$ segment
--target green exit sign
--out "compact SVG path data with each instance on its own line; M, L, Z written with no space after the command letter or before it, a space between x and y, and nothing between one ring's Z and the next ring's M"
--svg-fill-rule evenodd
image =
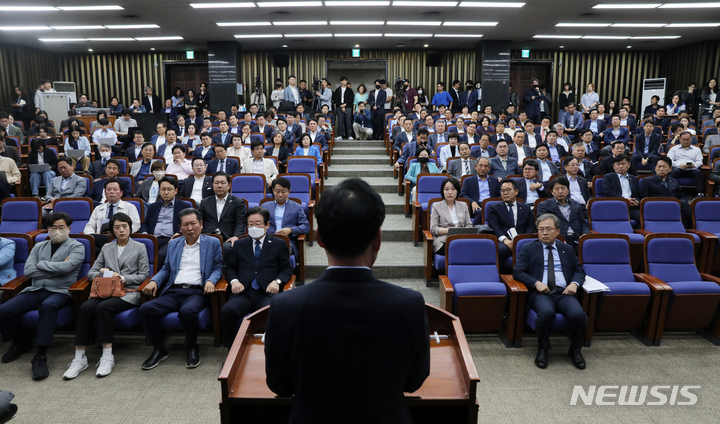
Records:
M352 49L352 57L357 58L361 57L360 56L360 49Z
M520 57L525 58L529 58L530 54L530 50L522 50L522 56Z
M194 58L194 51L186 51L186 59L191 60L195 59Z

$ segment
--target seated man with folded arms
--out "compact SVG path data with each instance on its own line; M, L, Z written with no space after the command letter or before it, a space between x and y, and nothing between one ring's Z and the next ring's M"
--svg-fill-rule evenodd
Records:
M52 184L46 195L45 199L48 203L43 207L46 209L53 209L50 203L59 198L84 197L87 189L87 179L76 175L73 170L72 160L68 157L61 157L57 162L57 167L59 176L52 179Z
M272 182L272 191L275 201L263 203L263 207L267 209L270 214L270 226L268 230L269 234L280 234L288 237L295 256L297 259L299 254L298 247L298 236L309 233L310 227L308 219L304 212L302 205L289 199L291 196L291 184L289 180L281 176Z
M76 282L85 256L84 245L68 236L73 218L62 212L56 212L48 215L47 222L49 239L35 244L27 259L23 275L31 279L31 284L15 297L0 305L0 334L3 342L12 341L9 351L1 358L3 363L12 362L31 349L33 345L30 337L21 326L20 319L24 314L37 309L39 313L36 336L37 351L31 362L33 380L45 379L49 374L46 355L48 347L52 344L58 311L73 303L68 288Z
M576 368L585 370L586 364L581 352L584 337L587 327L587 318L576 296L577 291L585 282L585 272L573 250L569 245L556 240L561 231L559 219L554 214L546 214L538 216L537 223L539 240L534 240L523 245L517 255L517 261L513 271L513 278L526 286L528 291L528 304L537 314L535 329L538 341L538 350L534 364L541 369L547 368L550 343L549 334L557 313L562 314L568 322L571 342L568 354Z
M159 200L150 204L147 209L147 215L139 231L144 234L152 234L157 238L158 244L158 264L164 264L167 250L167 246L171 237L180 233L179 229L180 225L179 215L182 210L192 208L192 203L176 198L178 188L178 182L172 178L164 177L159 180Z
M154 347L152 354L142 365L142 370L149 370L158 366L160 362L168 358L170 354L164 344L159 322L169 313L177 312L185 331L185 346L187 350L186 368L196 368L200 363L199 347L197 343L199 328L198 314L210 305L209 295L215 292L215 286L222 276L223 260L220 242L214 237L201 234L203 227L201 213L195 209L186 209L180 212L180 230L183 236L169 241L167 257L162 268L143 289L143 293L157 297L150 301L142 304L140 308L140 319L147 336L147 343Z
M151 165L155 162L159 160L153 159L155 155L156 149L154 145L150 143L143 143L141 151L141 155L136 162L133 163L130 169L130 173L135 179L136 185L141 185L146 176L152 174ZM163 170L165 167L163 163Z
M657 197L674 198L681 201L681 211L683 223L686 228L692 228L692 213L691 208L677 179L670 177L672 166L672 160L664 155L658 158L655 167L655 175L650 176L643 178L643 182L640 188L640 195L641 199L649 197Z
M292 267L289 261L289 252L283 240L269 235L270 217L269 211L259 206L249 209L247 216L249 237L245 237L233 244L227 253L227 263L225 269L225 275L230 285L231 295L228 301L221 310L221 324L225 346L231 348L243 317L265 306L269 305L273 297L292 276Z
M535 232L535 226L533 222L533 213L529 205L522 203L518 197L518 187L516 181L509 179L502 182L500 190L502 202L493 204L489 206L487 223L493 230L499 241L498 257L502 273L508 273L512 270L504 269L508 258L512 257L513 238L519 234L529 234Z
M667 155L668 159L672 160L672 165L673 169L670 174L670 176L677 179L682 178L691 178L694 180L697 196L701 197L705 195L705 178L700 168L703 163L702 151L696 146L691 145L692 141L692 134L686 131L680 135L680 145L670 149Z
M589 234L589 228L584 216L584 206L570 198L570 183L566 177L562 176L551 180L547 187L553 198L540 203L538 206L537 215L539 216L547 213L555 215L560 220L560 233L565 239L566 243L571 244L577 255L579 247L579 238L584 234Z

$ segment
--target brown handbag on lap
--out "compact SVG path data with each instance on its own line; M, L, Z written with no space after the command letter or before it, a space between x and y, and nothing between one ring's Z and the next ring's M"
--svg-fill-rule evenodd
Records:
M123 281L118 277L98 277L93 280L90 290L89 298L100 298L105 299L111 297L121 297L125 296L126 292Z

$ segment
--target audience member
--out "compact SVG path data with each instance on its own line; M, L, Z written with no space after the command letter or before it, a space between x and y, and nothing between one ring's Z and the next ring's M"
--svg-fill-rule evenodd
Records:
M579 165L582 160L575 157L565 158L564 167L569 186L569 194L571 199L585 207L591 196L590 191L593 183L579 173Z
M577 255L579 248L579 240L581 236L590 232L587 221L584 216L585 207L570 197L570 183L566 177L561 176L549 182L548 189L553 197L541 203L538 206L537 215L540 216L547 214L552 214L558 218L560 225L560 233L564 238L566 243L573 247Z
M534 207L534 202L540 198L546 198L548 195L544 185L539 176L540 167L537 160L533 159L526 161L522 169L523 179L518 186L518 197L522 202L527 204L532 210Z
M46 164L50 166L49 170L42 172L29 172L29 180L31 189L31 193L34 197L39 196L39 189L41 181L45 186L46 193L51 190L52 182L53 178L57 175L57 164L58 158L55 150L47 148L43 139L34 139L30 144L30 150L28 156L28 164Z
M214 194L212 184L212 177L206 175L206 163L200 158L195 157L192 161L193 175L185 179L179 191L180 197L193 199L196 205L199 205L203 199Z
M544 183L548 182L550 180L551 176L560 174L558 165L549 157L549 148L547 144L543 143L538 145L535 151L536 157L536 161L538 162L539 168L538 172L539 180Z
M462 201L456 201L460 192L460 184L456 179L449 177L442 182L440 194L443 200L439 202L434 202L430 218L430 231L433 236L433 250L436 254L445 255L445 243L449 228L469 228L473 226L470 216L467 204Z
M166 167L166 172L169 174L176 175L181 181L193 174L191 161L185 158L185 153L184 146L178 145L173 145L172 148L173 161Z
M652 120L648 119L643 124L644 132L636 136L634 142L635 152L632 157L632 164L636 169L651 170L655 168L655 164L660 154L660 149L662 145L662 136L654 131L654 124Z
M680 145L670 149L666 157L671 160L673 169L670 173L670 177L677 179L684 178L693 178L696 191L698 196L704 196L705 190L705 179L700 169L703 163L702 151L697 147L691 145L692 135L687 132L683 132L680 136Z
M79 161L81 165L83 173L87 173L90 166L90 162L91 148L90 143L86 137L80 135L80 131L76 128L72 128L70 135L65 141L64 146L65 154L69 156L68 152L72 150L79 150L84 152L84 155L78 159L72 156L72 166L75 170L76 163Z
M447 167L447 174L460 182L463 176L473 174L473 169L474 171L476 161L471 156L471 148L465 141L456 146L457 153L458 152L461 159L449 161Z
M94 180L92 189L90 192L90 198L92 198L96 206L106 201L105 194L105 185L109 178L116 179L120 171L120 163L115 159L109 159L99 179ZM118 181L121 186L123 193L123 197L132 197L133 194L131 185L127 179L118 179Z
M485 157L479 157L476 162L470 159L470 163L474 163L474 168L476 176L465 178L462 183L462 187L459 197L471 201L471 215L473 218L473 225L480 225L482 217L482 204L483 200L493 197L500 197L500 181L495 177L488 175L490 168L490 159Z
M496 150L497 156L491 158L490 162L491 166L491 174L497 178L502 180L509 175L519 174L521 172L518 163L518 159L508 156L508 143L504 140L499 140L496 145Z
M523 204L518 197L518 186L515 180L509 179L502 182L500 186L500 194L503 202L493 203L488 208L487 223L493 231L499 242L498 247L498 256L501 273L507 273L511 271L506 266L508 258L512 258L513 240L518 234L529 234L535 232L535 226L533 222L533 213L529 205Z
M165 163L159 160L154 160L149 168L150 170L149 178L141 180L135 192L135 198L141 198L145 203L145 209L147 209L148 205L155 202L159 194L159 180L165 176L166 172Z
M224 241L233 243L244 234L246 222L246 209L245 202L239 198L229 193L231 185L231 176L225 173L219 172L213 175L213 187L214 195L203 199L199 207L202 220L202 232L206 234L213 234L220 235Z
M618 154L612 159L613 163L614 171L603 175L602 188L605 197L620 197L628 199L630 203L630 208L629 212L631 220L635 221L635 227L638 227L640 223L640 215L639 210L640 202L639 183L637 177L629 173L630 164L630 160L628 156L624 154Z
M73 197L75 198L84 197L87 190L87 180L77 175L73 172L73 165L71 159L66 157L61 157L57 162L58 177L53 178L49 189L47 189L47 194L45 198L45 202L53 202L55 199Z

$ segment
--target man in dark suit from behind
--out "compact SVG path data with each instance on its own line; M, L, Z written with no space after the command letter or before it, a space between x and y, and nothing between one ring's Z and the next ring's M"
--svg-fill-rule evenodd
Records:
M140 229L140 233L154 235L158 241L158 263L155 265L157 269L164 264L166 256L168 244L173 235L180 234L180 220L179 215L182 210L192 208L192 203L181 200L176 197L178 190L178 183L174 178L164 177L159 180L159 199L148 206L147 214Z
M517 184L514 180L508 179L502 182L500 191L502 202L493 204L488 207L488 216L487 223L493 230L499 242L498 257L502 273L509 273L512 271L504 268L508 258L512 257L513 239L516 235L534 233L535 229L533 221L533 214L529 205L523 204L518 197L518 188Z
M292 276L292 267L289 261L289 251L284 240L268 234L270 215L267 209L258 206L248 209L247 220L249 236L241 239L228 248L225 271L226 279L230 281L231 296L221 311L221 326L226 347L231 347L243 318L247 315L270 304L272 299Z
M534 364L540 368L546 368L548 364L547 354L550 348L549 334L557 313L561 313L568 322L571 342L568 354L574 366L580 369L585 369L585 361L581 353L581 349L587 326L587 318L576 296L577 291L585 281L585 271L570 246L555 239L560 233L560 221L554 214L545 214L538 217L537 222L539 240L524 244L517 256L517 261L513 271L513 278L526 286L528 291L527 305L537 313L535 328L538 340L538 350Z
M639 188L641 200L648 197L659 197L674 198L680 200L682 218L685 228L692 228L692 210L679 183L676 179L670 177L669 175L672 170L672 160L665 156L660 156L657 160L655 167L655 175L643 178Z
M223 241L233 243L244 234L246 221L246 216L245 203L239 198L230 193L231 176L223 172L219 172L213 175L213 187L214 195L203 199L199 208L202 215L204 234L216 234L222 236Z
M537 212L538 216L548 213L555 215L558 219L560 223L560 235L562 235L567 243L571 245L577 254L579 246L579 238L584 234L589 234L589 228L584 216L584 206L570 198L570 185L569 181L566 177L562 176L551 180L548 185L548 191L550 191L552 198L540 203Z
M275 296L272 301L266 327L265 346L267 382L269 388L280 396L295 395L290 423L327 423L332 422L355 423L411 423L411 418L403 393L417 391L428 376L430 368L429 327L423 298L419 293L377 280L370 269L376 260L382 239L381 227L385 217L385 207L381 198L367 183L359 179L348 179L324 193L316 207L317 243L325 249L330 267L315 282Z

